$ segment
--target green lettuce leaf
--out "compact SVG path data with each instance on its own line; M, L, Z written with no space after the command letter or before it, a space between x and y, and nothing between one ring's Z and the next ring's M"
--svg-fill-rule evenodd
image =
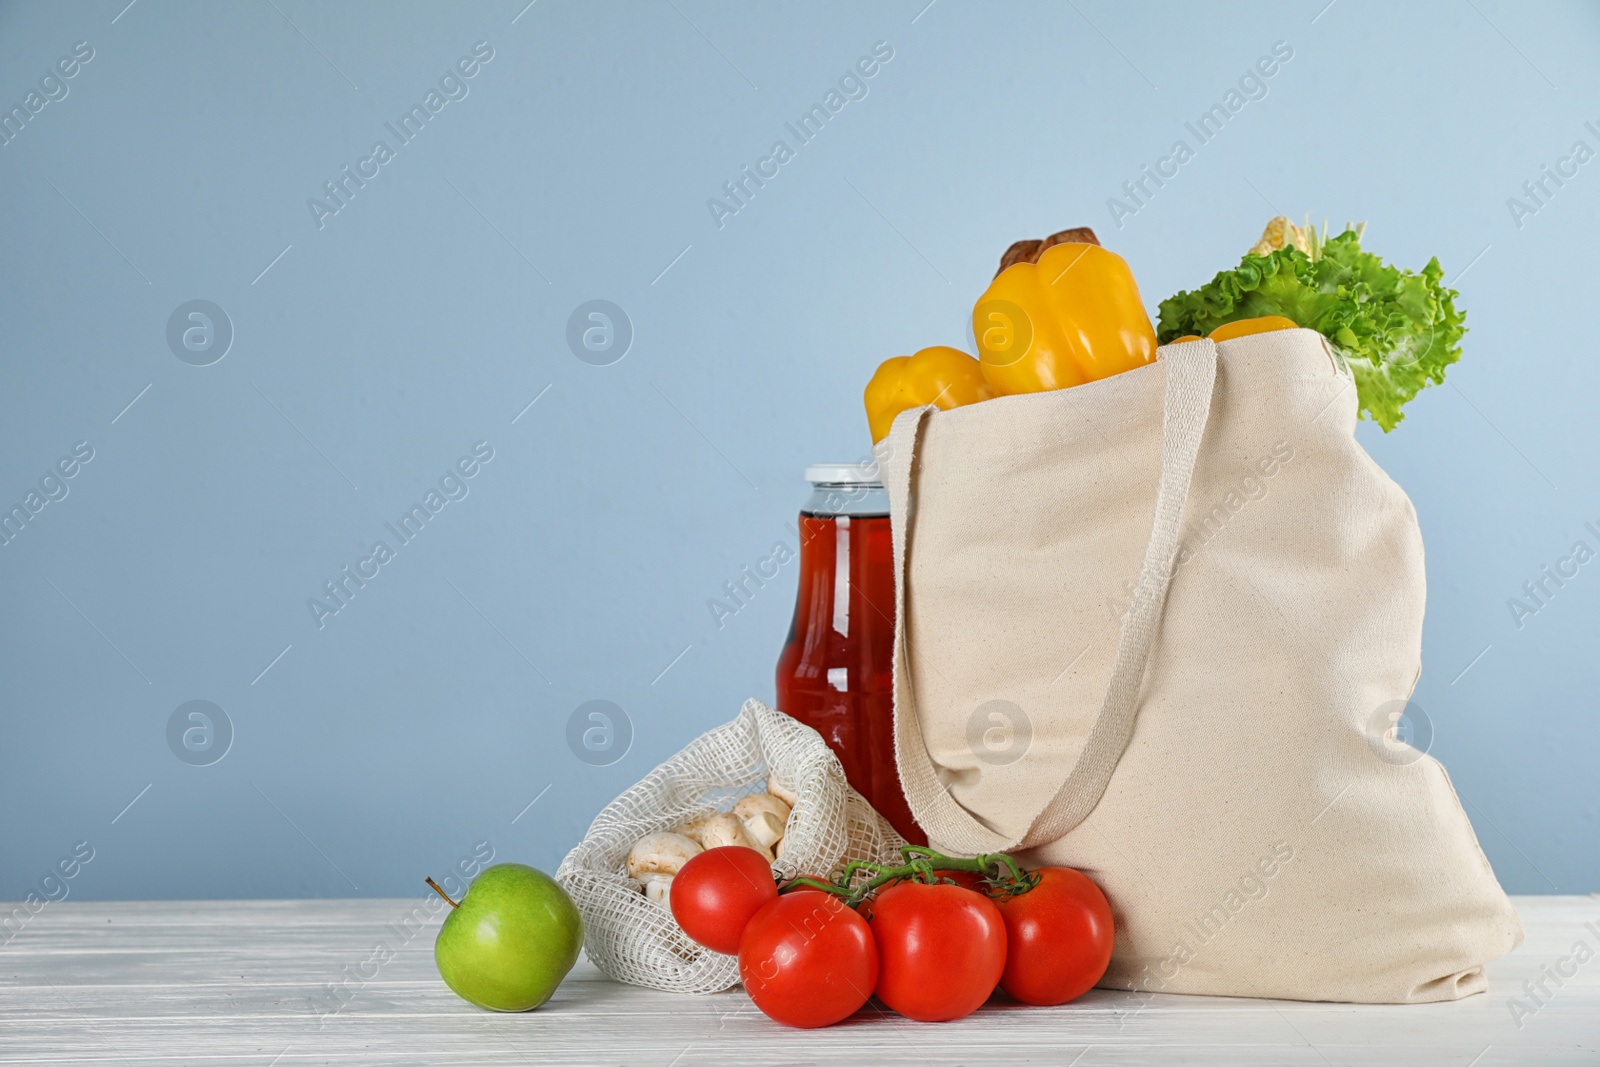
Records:
M1236 269L1222 272L1198 290L1181 292L1160 303L1158 337L1164 343L1186 334L1206 335L1224 323L1266 315L1281 315L1328 338L1345 356L1356 381L1360 412L1388 431L1404 419L1400 408L1428 384L1443 384L1446 366L1460 359L1464 314L1453 307L1457 292L1442 285L1443 271L1435 258L1419 273L1393 267L1361 248L1359 232L1349 229L1335 238L1314 241L1311 256L1291 246L1265 255L1246 254Z

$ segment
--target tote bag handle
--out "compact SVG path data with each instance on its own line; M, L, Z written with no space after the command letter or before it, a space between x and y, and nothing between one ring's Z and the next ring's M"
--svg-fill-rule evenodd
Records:
M906 606L907 555L914 540L914 468L919 437L932 406L906 411L896 418L889 439L896 460L890 472L890 499L900 502L902 519L893 526L898 633L895 648L895 748L899 771L912 812L930 836L945 846L971 855L1029 848L1058 839L1078 825L1099 802L1131 736L1147 661L1163 610L1179 546L1181 522L1214 391L1217 361L1214 342L1198 340L1164 348L1159 359L1165 373L1161 468L1152 529L1131 606L1123 616L1113 664L1100 709L1079 758L1051 799L1036 813L1021 836L1013 838L997 832L962 807L940 783L926 749L911 692Z

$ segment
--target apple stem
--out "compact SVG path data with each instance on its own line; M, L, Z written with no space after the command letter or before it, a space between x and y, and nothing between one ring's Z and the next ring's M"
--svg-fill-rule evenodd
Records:
M431 887L453 908L457 908L460 906L430 877L426 877L426 882Z

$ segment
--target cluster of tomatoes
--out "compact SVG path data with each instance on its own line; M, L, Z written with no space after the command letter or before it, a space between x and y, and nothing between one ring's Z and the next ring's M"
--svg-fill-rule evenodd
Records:
M779 885L765 857L752 849L729 845L693 856L672 882L669 905L686 935L712 951L738 955L741 982L759 1009L779 1023L807 1028L831 1025L858 1011L873 994L887 1007L918 1022L963 1018L984 1003L998 986L1017 1001L1037 1005L1065 1004L1094 986L1109 965L1114 937L1110 906L1095 882L1076 870L1052 866L1025 872L1004 854L957 860L917 846L906 846L901 867L853 862L826 881L803 877Z

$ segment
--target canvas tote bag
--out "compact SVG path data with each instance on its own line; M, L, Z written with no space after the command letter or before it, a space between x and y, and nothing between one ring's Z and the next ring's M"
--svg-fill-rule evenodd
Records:
M910 410L895 420L884 465L891 502L897 582L895 753L912 811L937 848L964 854L1018 850L1026 863L1079 867L1103 886L1117 918L1116 950L1102 985L1129 990L1358 1002L1452 1000L1487 988L1482 965L1520 944L1522 926L1491 871L1442 766L1392 734L1418 677L1425 594L1423 549L1413 505L1355 441L1356 391L1347 367L1317 333L1304 329L1162 347L1157 363L1067 390L1002 397L955 410Z

